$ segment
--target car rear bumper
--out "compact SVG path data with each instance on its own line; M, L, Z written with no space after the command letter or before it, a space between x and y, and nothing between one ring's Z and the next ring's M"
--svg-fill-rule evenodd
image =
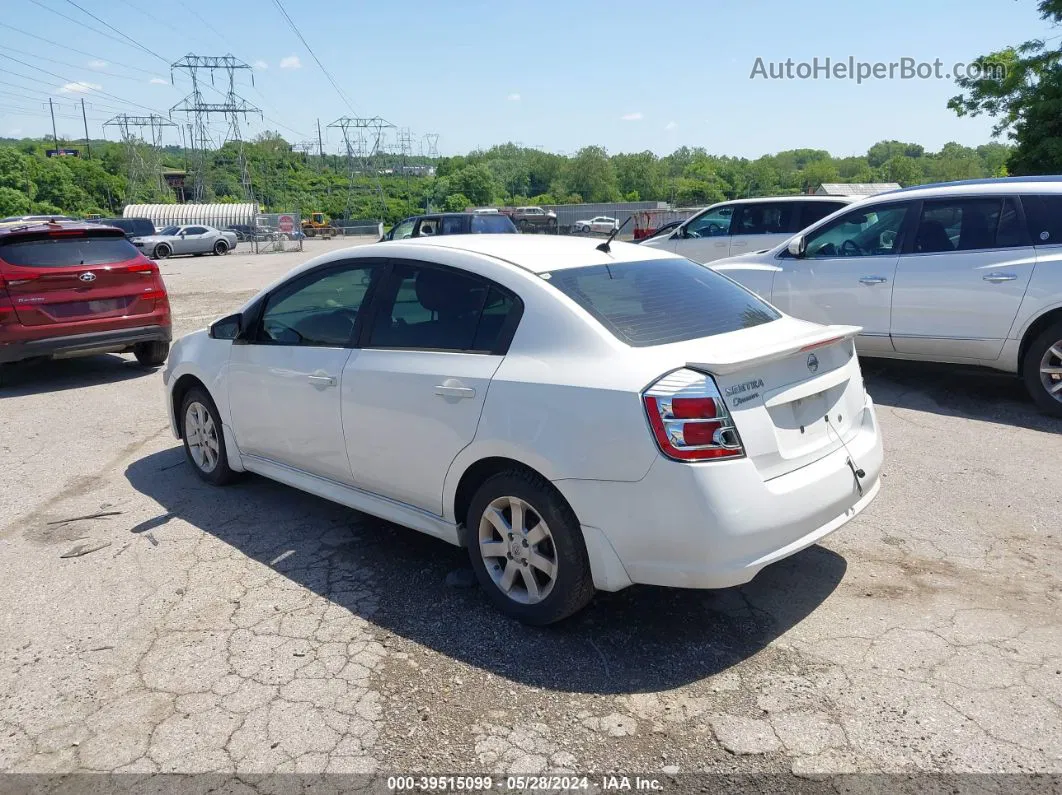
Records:
M0 343L0 364L38 357L66 355L71 356L120 351L138 343L158 341L170 342L171 338L171 326L149 325L143 326L29 340L21 340L10 343Z
M749 582L762 568L812 545L850 521L873 501L880 487L882 447L873 404L868 396L859 430L845 447L795 471L764 481L750 460L688 464L659 457L642 480L634 484L605 481L561 480L555 483L570 503L583 525L601 530L632 583L692 588L722 588ZM847 462L850 456L865 473L859 482Z

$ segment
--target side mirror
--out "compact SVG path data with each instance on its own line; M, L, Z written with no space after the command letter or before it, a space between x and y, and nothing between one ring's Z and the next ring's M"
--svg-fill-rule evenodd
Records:
M242 314L237 313L218 320L211 324L208 331L208 336L213 339L230 340L234 340L240 333L242 329Z
M183 238L187 235L186 231L183 230L179 232L179 236Z
M807 243L806 238L802 235L797 235L789 241L788 247L788 251L793 257L798 258L804 257L806 253Z

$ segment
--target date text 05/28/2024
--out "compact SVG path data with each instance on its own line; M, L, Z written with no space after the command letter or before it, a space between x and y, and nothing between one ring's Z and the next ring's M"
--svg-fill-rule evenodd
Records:
M586 790L591 787L591 782L603 790L628 791L661 791L665 788L658 779L638 776L605 775L592 779L588 776L531 775L498 777L486 776L407 776L388 776L387 789L396 792L488 792L495 789L510 791L531 791Z

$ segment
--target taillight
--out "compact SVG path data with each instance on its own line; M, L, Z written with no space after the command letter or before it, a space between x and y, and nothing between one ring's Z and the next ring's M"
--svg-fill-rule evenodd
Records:
M662 377L647 389L642 396L650 427L660 450L665 456L682 461L716 460L744 456L744 450L731 416L713 379L708 375L684 368Z
M152 263L136 263L126 268L126 271L132 273L143 273L148 274L158 272L158 268Z

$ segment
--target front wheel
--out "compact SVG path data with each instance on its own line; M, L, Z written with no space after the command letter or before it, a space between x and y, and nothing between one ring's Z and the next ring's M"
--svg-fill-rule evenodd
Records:
M201 388L191 388L184 397L181 409L183 441L187 458L198 476L205 481L214 485L224 485L235 479L236 475L228 464L222 424L215 405L209 395Z
M153 258L157 260L169 257L172 252L171 248L166 244L158 244L153 251Z
M165 363L170 347L169 343L164 341L154 341L150 342L139 343L134 346L133 352L137 360L142 366L149 367L158 367Z
M585 544L577 518L553 486L536 474L515 470L493 475L480 487L472 501L467 519L469 556L476 575L489 600L503 613L531 625L546 625L562 620L586 606L595 593Z
M229 250L228 244L224 241L219 240L215 244L213 248L214 254L220 256L227 254Z
M1023 364L1023 377L1026 387L1034 401L1042 411L1053 416L1062 417L1062 321L1057 321L1050 326L1033 341L1026 352Z

